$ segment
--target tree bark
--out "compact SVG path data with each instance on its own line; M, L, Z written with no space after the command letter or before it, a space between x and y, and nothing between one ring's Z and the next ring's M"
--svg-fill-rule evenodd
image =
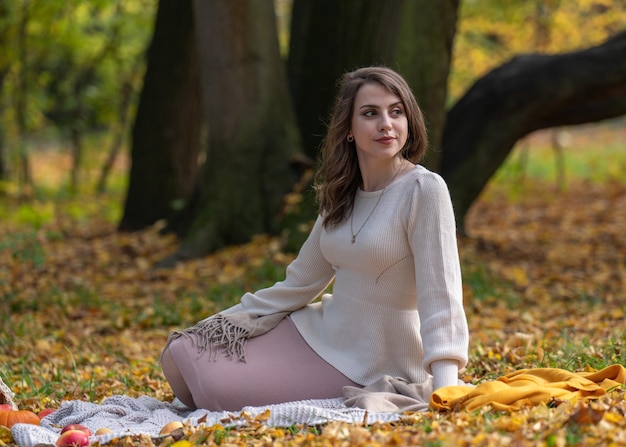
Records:
M401 72L411 87L425 116L429 137L429 148L423 161L424 165L436 171L439 167L441 152L441 140L447 111L446 107L447 89L452 57L452 50L458 15L459 0L412 0L406 2L402 16L400 35L395 53L395 68Z
M95 190L97 194L103 194L106 190L107 182L116 160L123 147L127 130L131 104L133 98L135 94L134 86L140 71L141 59L137 59L125 79L121 79L121 85L119 93L118 120L114 125L112 131L113 139L105 160L101 168L100 173Z
M160 0L153 37L148 53L147 68L136 117L132 132L131 170L123 216L119 228L126 231L138 230L151 225L161 219L168 219L176 213L176 204L187 199L192 192L198 171L199 152L202 146L203 126L199 59L195 36L192 4L191 0Z
M0 181L8 180L9 174L9 170L7 162L6 139L4 124L0 121ZM5 113L6 103L5 105L4 90L4 82L9 71L9 67L0 67L0 114ZM0 195L2 191L0 187Z
M451 192L460 231L464 232L464 217L491 177L509 154L517 140L533 131L557 126L581 124L616 117L626 113L626 32L622 32L603 44L589 49L557 55L527 55L517 57L478 80L449 112L443 135L441 173L447 181Z
M273 0L199 0L194 3L198 42L201 50L203 102L208 132L206 161L194 192L194 198L178 221L173 222L171 228L186 236L175 257L180 259L202 256L225 245L247 242L254 234L277 231L276 219L285 195L296 182L298 172L292 161L299 152L301 145L287 88L284 66L280 57Z
M288 73L291 92L298 120L305 152L310 158L315 159L326 129L325 124L334 96L337 81L344 72L368 65L384 65L393 66L393 58L400 24L406 0L367 1L359 0L294 0L292 16Z
M320 145L326 130L326 122L335 94L336 83L343 73L359 67L371 65L385 65L395 69L404 76L416 95L425 113L434 148L438 148L444 120L447 79L450 67L452 44L456 23L458 0L386 0L378 1L346 0L294 0L291 25L291 35L288 68L290 86L306 153L309 158L316 159ZM315 216L316 209L313 193L304 194L300 217L294 220L307 221ZM306 234L291 233L288 249L298 248Z
M10 34L10 20L8 19L10 12L9 0L0 0L0 16L6 18L0 22L0 46L6 49L4 54L0 58L0 115L4 116L7 105L7 99L5 82L11 68L12 63L9 50ZM3 120L0 120L0 181L8 180L9 174L9 170L7 149L6 140L6 131ZM0 194L2 194L2 188L0 188Z
M17 76L17 86L15 96L15 109L19 151L19 157L20 163L19 174L20 184L24 190L28 191L32 187L33 182L28 149L26 142L27 134L27 102L29 87L27 72L28 70L28 55L27 28L30 17L30 2L26 0L21 5L17 39L18 43L17 58L19 61L19 70Z

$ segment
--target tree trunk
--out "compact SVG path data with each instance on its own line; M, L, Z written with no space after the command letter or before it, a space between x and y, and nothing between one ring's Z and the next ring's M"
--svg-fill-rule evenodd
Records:
M208 132L206 161L196 187L193 200L177 222L173 222L172 229L186 236L176 256L177 259L201 256L225 245L247 242L253 235L277 230L276 219L285 195L297 181L297 170L291 162L299 152L301 145L288 93L283 64L280 58L273 0L199 0L194 3L199 46L201 50L203 102Z
M395 68L402 73L412 89L425 116L429 135L429 147L423 163L434 171L439 169L441 150L441 139L445 122L448 79L451 66L453 41L455 37L459 0L412 0L405 3L398 42L395 55Z
M122 80L119 95L118 120L113 127L112 131L113 135L113 139L105 160L101 168L100 175L96 185L96 190L97 194L103 194L106 190L107 182L116 160L123 146L128 125L128 119L132 100L135 95L135 91L134 87L141 64L138 59L133 65L126 78Z
M28 69L28 61L27 28L30 17L30 5L29 1L25 0L22 4L18 29L18 52L19 68L15 98L15 109L18 140L20 166L19 175L20 185L27 191L32 187L33 182L26 138L27 134L27 102L29 86L27 73Z
M7 162L6 137L4 123L0 121L0 182L3 181L8 180L9 174L9 170ZM4 82L9 71L8 67L0 67L0 115L5 113L6 106L4 94ZM2 188L0 188L0 195L2 192Z
M132 133L131 170L123 217L119 229L129 231L138 230L150 225L161 219L169 219L175 212L175 204L188 198L193 189L198 170L198 161L203 129L199 60L196 43L191 0L160 0L153 37L148 53L147 68Z
M393 66L393 56L398 36L398 31L406 0L365 1L361 0L294 0L292 15L288 73L291 92L298 120L305 152L310 158L315 159L326 129L325 125L336 91L336 82L344 72L368 65L384 65Z
M517 140L536 130L558 126L593 122L626 114L626 32L622 32L602 45L585 50L557 55L529 55L517 57L478 80L449 112L443 136L441 173L449 184L460 231L464 231L464 217L491 177L509 154Z
M360 67L371 65L386 65L400 72L411 86L426 115L431 136L438 149L444 120L447 79L450 66L452 42L455 31L458 0L391 0L373 1L351 0L294 0L291 25L291 36L288 68L290 85L306 153L312 159L317 159L319 147L326 130L325 124L334 99L336 83L344 72ZM316 210L313 193L305 194L299 220L304 221L314 217ZM290 241L290 250L299 246L305 234Z
M360 0L294 0L292 12L288 66L289 83L306 155L312 160L316 160L321 143L326 131L326 125L331 106L335 98L337 82L345 72L364 66L375 65L394 66L394 56L405 0L364 1ZM310 183L303 189L303 200L297 211L288 221L287 251L297 251L307 236L307 232L302 232L299 223L311 221L317 213L314 193Z
M80 112L78 112L74 124L70 127L71 157L72 163L70 173L70 181L69 190L71 195L75 196L78 192L80 180L80 172L82 164L83 152L82 124L80 122Z
M9 17L10 11L9 0L0 0L0 17L4 18L0 23L0 46L6 49L3 55L0 56L0 116L5 116L7 105L7 100L5 81L10 71L12 63L9 50L10 34L10 21ZM9 174L8 158L6 140L6 131L4 122L0 119L0 181L8 180ZM0 195L3 193L2 189L0 186Z

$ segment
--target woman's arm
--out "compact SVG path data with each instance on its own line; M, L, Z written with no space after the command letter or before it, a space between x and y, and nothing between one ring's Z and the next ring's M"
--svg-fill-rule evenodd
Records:
M429 172L420 176L413 199L409 229L409 235L414 256L418 306L425 357L424 362L425 369L434 376L435 389L444 386L457 384L459 369L466 365L468 357L468 328L462 300L462 283L453 210L447 186L439 175Z

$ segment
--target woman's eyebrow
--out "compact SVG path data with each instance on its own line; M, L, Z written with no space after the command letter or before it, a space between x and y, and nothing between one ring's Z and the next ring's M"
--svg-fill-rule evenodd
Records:
M368 108L381 108L381 106L373 104L365 104L361 106L360 105L359 109ZM386 107L389 107L387 108L393 107L398 105L402 105L402 101L396 101L398 102L393 103Z

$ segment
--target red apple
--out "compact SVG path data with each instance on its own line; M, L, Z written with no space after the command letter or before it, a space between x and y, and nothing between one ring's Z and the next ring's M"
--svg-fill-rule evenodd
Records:
M56 442L56 447L85 447L90 444L89 435L85 432L81 430L74 430L76 429L63 432Z
M83 425L79 424L71 424L66 426L61 430L61 434L68 431L75 430L81 431L87 434L87 436L91 436L92 433L91 433L90 429Z
M44 409L38 413L39 418L42 419L46 416L55 412L57 410L52 408L51 408L48 408Z

